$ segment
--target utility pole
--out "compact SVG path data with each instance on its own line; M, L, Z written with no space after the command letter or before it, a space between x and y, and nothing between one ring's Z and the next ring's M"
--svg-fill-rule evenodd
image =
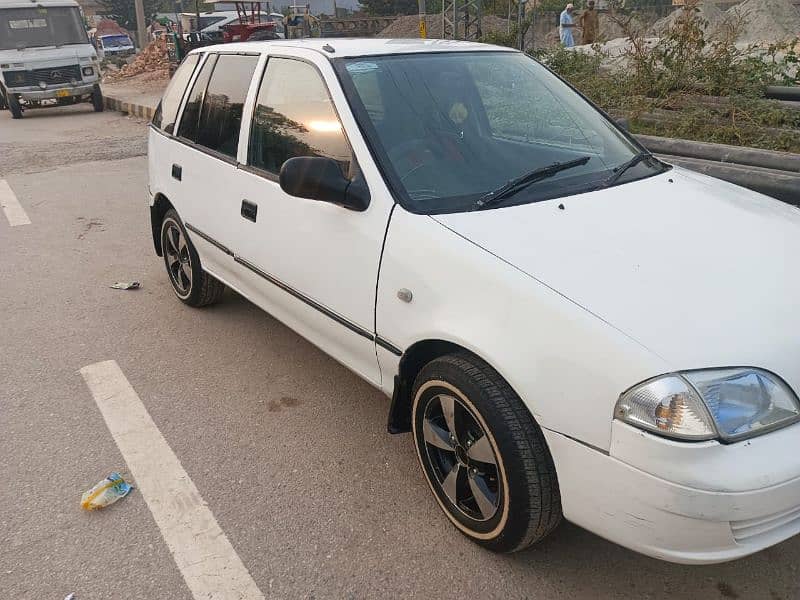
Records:
M144 49L148 42L147 37L147 25L145 22L143 0L135 0L135 9L137 25L137 35L139 42L140 49Z
M418 0L419 14L419 37L422 39L427 39L426 13L426 0Z

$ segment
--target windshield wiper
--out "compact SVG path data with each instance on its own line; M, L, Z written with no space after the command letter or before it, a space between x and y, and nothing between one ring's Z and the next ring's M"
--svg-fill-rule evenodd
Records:
M504 199L514 194L532 184L553 176L560 172L584 165L591 160L591 156L586 156L566 162L556 162L550 165L534 170L519 177L511 180L499 188L484 195L474 205L474 210L480 210L495 205Z
M650 152L640 152L627 162L616 168L610 176L601 183L598 189L609 187L618 181L625 172L637 165L644 160L654 158Z

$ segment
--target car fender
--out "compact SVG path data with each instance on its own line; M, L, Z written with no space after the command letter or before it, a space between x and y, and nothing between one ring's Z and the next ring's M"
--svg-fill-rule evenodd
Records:
M643 380L671 370L671 365L629 336L559 293L424 215L413 214L396 206L386 238L379 279L376 303L376 327L378 350L385 390L399 373L402 356L420 340L439 340L474 353L493 367L517 392L540 425L605 451L609 451L614 405L623 391Z

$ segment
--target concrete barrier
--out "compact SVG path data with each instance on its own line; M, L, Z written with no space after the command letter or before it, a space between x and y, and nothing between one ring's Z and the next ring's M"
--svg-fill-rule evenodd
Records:
M800 154L772 151L753 148L701 142L687 140L644 135L634 135L637 139L652 152L662 154L744 165L789 172L800 173Z
M658 155L666 162L727 181L772 197L794 205L800 205L800 173L768 169L744 165L740 165L671 155Z

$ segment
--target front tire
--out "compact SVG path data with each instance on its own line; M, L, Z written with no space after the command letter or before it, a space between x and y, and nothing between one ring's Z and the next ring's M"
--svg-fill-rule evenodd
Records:
M18 100L13 94L9 93L6 100L13 119L20 119L23 117L23 113L22 108Z
M554 465L541 430L522 401L499 374L477 357L464 353L441 357L425 366L416 379L412 412L414 440L420 465L439 505L453 524L466 536L483 547L496 552L514 552L525 548L547 536L559 523L562 517L559 489Z
M101 89L98 83L93 86L93 91L91 95L91 99L94 111L97 112L104 112L104 101Z
M181 301L193 307L201 307L216 303L221 298L225 288L224 284L205 272L202 268L199 257L187 234L182 222L174 209L169 209L162 220L161 233L161 243L162 253L169 278L174 292Z

